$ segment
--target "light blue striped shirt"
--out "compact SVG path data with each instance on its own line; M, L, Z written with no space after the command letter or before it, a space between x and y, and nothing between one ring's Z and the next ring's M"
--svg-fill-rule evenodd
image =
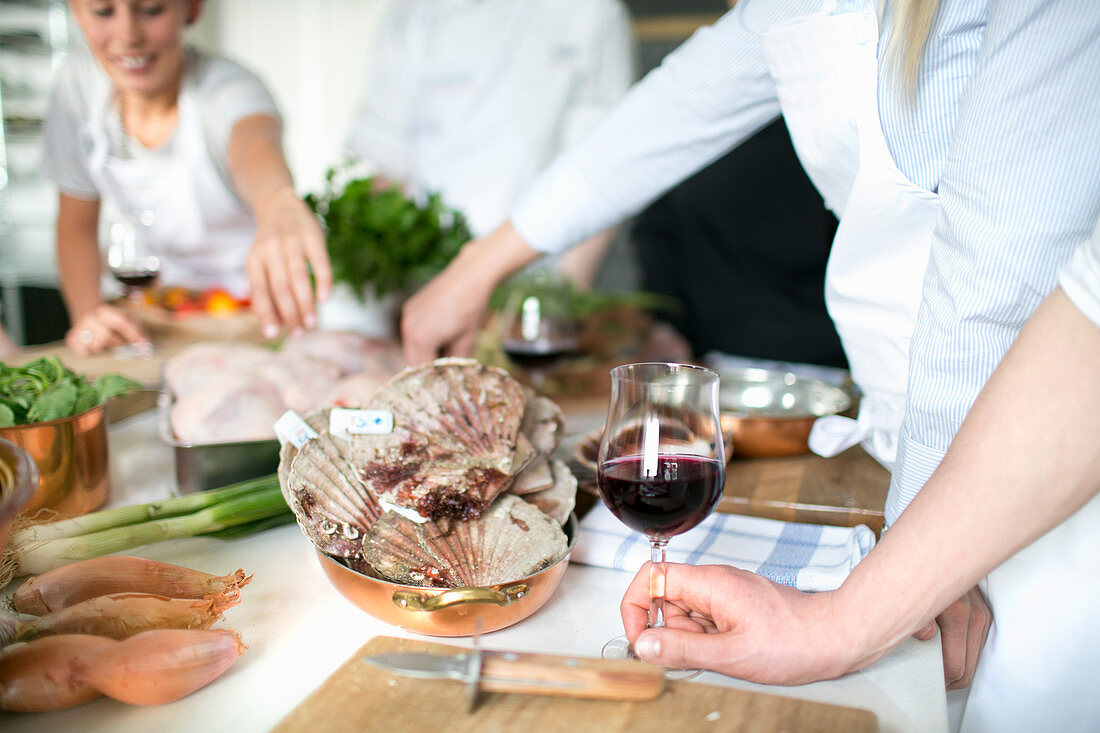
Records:
M880 119L887 144L900 170L917 185L940 193L942 209L935 229L921 307L911 347L909 398L886 514L892 522L936 467L978 391L1033 309L1053 285L1059 268L1088 236L1100 210L1100 3L1095 0L942 0L923 56L916 105L902 101L886 68L880 68ZM620 221L748 137L780 113L776 93L761 47L760 34L776 24L816 11L823 4L815 0L743 0L713 26L701 30L644 79L589 137L559 157L519 200L511 217L522 236L540 251L558 251ZM880 40L880 59L889 33L891 10L887 2ZM836 13L858 9L871 0L839 0Z

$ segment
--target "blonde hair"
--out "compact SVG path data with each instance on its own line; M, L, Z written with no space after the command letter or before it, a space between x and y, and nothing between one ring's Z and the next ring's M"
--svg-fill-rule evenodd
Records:
M893 25L885 57L895 77L900 94L911 103L916 101L919 72L924 50L939 6L939 0L894 0Z

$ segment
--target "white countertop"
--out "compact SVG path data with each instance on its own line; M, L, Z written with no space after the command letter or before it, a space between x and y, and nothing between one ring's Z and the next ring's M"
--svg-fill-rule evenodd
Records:
M256 576L242 593L242 603L226 612L218 626L235 628L249 649L218 681L178 702L156 707L134 707L106 699L58 713L20 715L0 713L0 729L7 731L110 731L114 733L190 731L268 731L361 646L377 634L425 639L374 619L345 600L324 577L311 545L294 524L243 539L228 541L200 538L169 541L133 550L134 554L222 575L240 568ZM877 714L882 731L946 731L946 709L939 638L925 643L910 639L871 667L840 679L792 688L760 686L707 672L693 681L869 709ZM571 564L558 591L540 611L515 626L482 636L482 647L597 657L604 642L622 632L617 604L632 577L630 573ZM171 449L157 439L155 414L148 412L111 427L112 505L164 498L175 487ZM469 639L440 640L468 646Z

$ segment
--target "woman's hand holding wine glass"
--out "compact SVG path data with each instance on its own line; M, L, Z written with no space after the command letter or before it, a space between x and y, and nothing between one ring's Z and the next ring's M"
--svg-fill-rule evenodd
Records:
M611 402L600 449L597 478L601 497L616 518L649 538L651 546L650 605L649 628L664 626L665 548L670 538L696 526L716 508L724 487L725 459L718 404L719 375L709 370L684 364L648 363L623 365L612 370ZM604 657L635 658L625 637L616 638L604 646ZM682 679L698 673L694 670L669 671L670 675Z

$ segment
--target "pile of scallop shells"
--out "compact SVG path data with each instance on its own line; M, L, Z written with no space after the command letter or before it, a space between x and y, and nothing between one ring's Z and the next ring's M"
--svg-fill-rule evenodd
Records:
M362 409L392 413L393 431L382 434L331 434L328 409L304 417L318 436L298 448L288 443L282 447L279 472L283 493L305 535L323 552L342 559L355 570L404 584L439 587L491 585L523 578L559 560L566 552L567 540L562 527L572 511L578 484L565 464L551 457L563 434L562 412L554 403L524 387L503 370L468 359L445 359L403 370L384 385Z

